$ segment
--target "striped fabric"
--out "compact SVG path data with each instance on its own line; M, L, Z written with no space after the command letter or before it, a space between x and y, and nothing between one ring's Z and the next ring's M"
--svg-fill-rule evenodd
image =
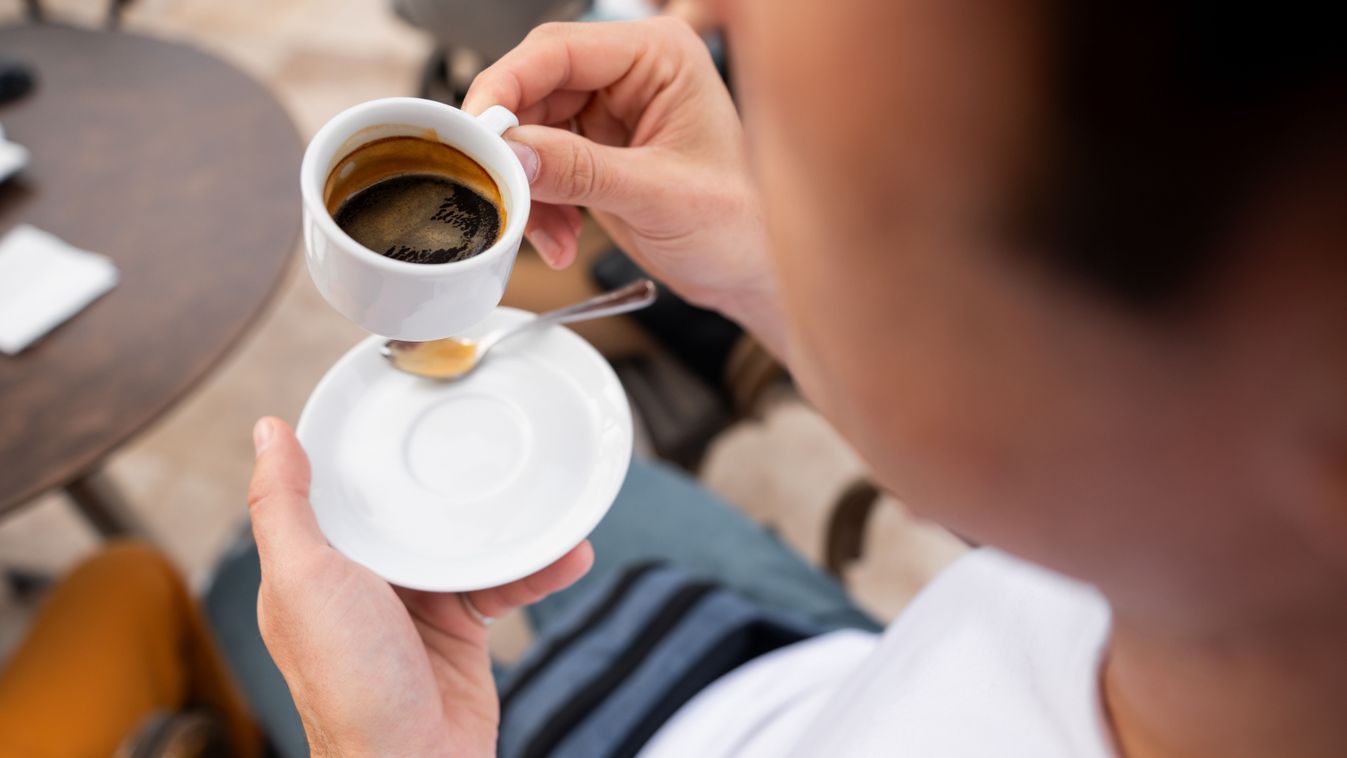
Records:
M501 684L502 719L497 753L502 758L540 758L544 756L587 758L631 757L677 709L714 680L755 657L822 632L819 627L759 608L733 592L669 566L647 563L616 575L576 605L531 647L530 653L505 675Z

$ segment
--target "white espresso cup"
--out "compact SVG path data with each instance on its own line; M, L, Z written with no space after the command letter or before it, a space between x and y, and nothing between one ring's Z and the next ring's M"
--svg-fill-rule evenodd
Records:
M308 144L300 171L307 268L320 293L337 311L372 333L394 339L420 341L453 336L484 319L500 302L519 247L530 208L530 191L523 168L500 134L519 123L514 115L498 105L475 117L445 104L417 98L398 97L371 101L349 108L328 121ZM358 243L337 225L325 203L324 191L329 174L341 160L368 142L398 136L432 137L474 159L498 186L506 215L506 225L494 245L466 260L435 264L414 263L385 257Z

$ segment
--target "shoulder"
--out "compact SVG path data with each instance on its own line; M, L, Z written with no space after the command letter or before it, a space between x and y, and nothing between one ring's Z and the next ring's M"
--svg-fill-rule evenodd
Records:
M1102 596L1093 588L1000 552L982 548L961 559L936 578L891 625L880 644L833 697L809 732L807 744L820 749L832 745L835 755L866 755L873 751L932 756L1015 755L1108 757L1110 748L1097 693L1098 672L1109 633L1109 609Z

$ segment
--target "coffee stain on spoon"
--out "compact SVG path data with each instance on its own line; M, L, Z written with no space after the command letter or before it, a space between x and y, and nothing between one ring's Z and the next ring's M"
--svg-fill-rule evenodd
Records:
M387 349L387 355L397 368L406 372L428 378L445 380L457 378L472 369L476 361L478 347L474 341L445 338L424 342L390 342Z

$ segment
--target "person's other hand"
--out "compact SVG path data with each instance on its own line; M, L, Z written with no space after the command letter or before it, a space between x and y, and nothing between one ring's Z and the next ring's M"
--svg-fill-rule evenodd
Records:
M262 579L257 611L263 639L289 685L314 755L419 755L494 756L499 719L498 704L487 647L487 628L466 608L462 595L428 593L396 588L327 545L308 501L310 464L290 428L276 418L261 419L254 432L257 457L249 494L249 510L261 560ZM570 585L588 570L594 555L585 542L558 561L534 575L502 587L468 593L471 604L483 615L498 616Z
M534 205L525 231L537 250L555 268L573 262L581 223L577 206L586 206L622 249L688 301L724 312L757 332L775 332L779 318L767 256L766 234L757 196L749 176L741 123L703 41L681 20L662 18L635 22L541 25L519 45L477 77L464 100L464 109L477 114L498 103L516 113L522 125L506 133L530 177Z

